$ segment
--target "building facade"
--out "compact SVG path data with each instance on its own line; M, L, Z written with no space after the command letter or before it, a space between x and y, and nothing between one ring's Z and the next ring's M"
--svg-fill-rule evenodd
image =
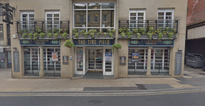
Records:
M203 55L203 56L205 55L205 51L203 46L205 41L205 36L203 32L204 32L205 24L205 18L204 20L205 14L205 8L204 6L205 0L188 0L188 5L187 22L187 29L186 46L186 52L193 53L198 53Z
M127 1L121 0L67 0L48 0L50 1L42 0L10 0L9 4L17 9L15 9L14 23L11 27L11 33L12 37L11 41L12 61L12 77L17 78L21 78L27 76L34 76L39 77L54 76L62 78L72 78L79 75L83 76L90 72L97 72L104 76L112 76L115 78L140 77L154 77L161 76L182 77L183 74L185 43L187 0L178 1L178 0L128 0ZM65 39L71 39L75 46L70 48L64 46ZM121 44L121 49L113 50L112 44L113 45L118 43Z
M10 24L8 24L4 22L3 21L3 13L1 9L0 12L1 10L0 14L1 12L0 19L0 69L7 69L11 68L12 64L11 57L11 51L10 46L11 48L10 35ZM9 1L7 0L1 0L0 3L9 5Z

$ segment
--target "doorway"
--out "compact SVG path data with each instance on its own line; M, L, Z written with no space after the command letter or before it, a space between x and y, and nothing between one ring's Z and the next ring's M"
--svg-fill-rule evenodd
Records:
M91 48L87 49L87 64L88 68L86 69L89 71L96 72L100 72L101 71L102 73L103 69L103 48L94 48L90 49Z

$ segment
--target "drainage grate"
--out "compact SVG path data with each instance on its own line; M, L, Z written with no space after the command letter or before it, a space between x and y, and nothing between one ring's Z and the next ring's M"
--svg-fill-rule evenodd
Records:
M143 84L136 84L136 86L137 86L139 90L147 90L144 86Z

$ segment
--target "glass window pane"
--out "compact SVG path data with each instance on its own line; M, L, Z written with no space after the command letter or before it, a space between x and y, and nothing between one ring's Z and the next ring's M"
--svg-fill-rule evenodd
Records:
M130 13L130 16L136 16L136 13Z
M99 22L100 18L99 20L100 16L100 9L99 11L97 10L89 10L88 13L89 16L91 16L91 19L89 20L91 20L89 24L88 22L88 27L100 27L100 20Z
M54 14L54 17L59 17L59 14Z
M103 9L106 8L113 8L114 10L114 3L102 3L102 7Z
M34 17L34 14L29 14L29 17Z
M138 16L143 16L144 18L144 13L138 13Z
M102 16L107 16L107 21L103 21L103 17L101 18L102 20L101 19L102 23L102 27L114 27L114 10L103 10L102 12Z
M52 14L47 14L47 17L52 17Z
M74 23L75 21L74 27L85 27L86 25L86 20L85 22L86 18L85 15L86 17L86 11L84 10L75 10L74 13L75 20Z
M100 9L100 4L98 3L88 3L88 9Z
M74 9L86 9L86 3L75 3L74 5Z

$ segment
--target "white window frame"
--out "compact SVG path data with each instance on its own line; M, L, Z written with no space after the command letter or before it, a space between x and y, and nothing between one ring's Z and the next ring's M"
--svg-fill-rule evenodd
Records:
M26 11L28 12L23 12L19 13L22 15L20 16L21 22L21 29L23 29L23 22L26 22L27 24L27 30L30 29L30 22L35 22L35 15L33 11ZM27 21L23 21L23 17L22 16L23 14L27 14ZM30 19L29 14L33 14L34 15L33 19L34 17L34 21L30 21ZM34 25L34 24L33 23L33 25Z
M146 24L146 10L130 10L129 13L129 21L130 19L129 24L129 29L135 29L140 28L142 27L138 27L138 24L143 24L143 28L147 27L145 26ZM130 22L135 20L131 20L130 21L131 17L136 17L136 22L135 26L131 27L130 28L131 23L132 25L134 24ZM144 16L144 20L138 20L138 16L139 18L138 13L143 13L144 14L143 18ZM135 13L137 15L135 16L131 16L131 13ZM138 23L138 21L145 21L142 23Z
M100 8L98 9L88 9L88 3L95 3L93 2L88 2L86 3L73 3L73 20L75 20L74 17L75 19L75 10L82 10L86 11L86 16L85 20L86 18L86 23L85 27L75 27L75 22L73 21L73 28L80 29L85 29L87 30L85 31L89 31L87 29L89 28L94 28L102 30L103 29L111 29L111 28L115 29L115 25L116 19L115 20L116 16L116 3L115 2L111 2L109 3L114 3L114 8L107 8L103 9L102 6L103 3L98 3L100 4ZM100 9L100 18L99 16L100 20L100 27L88 27L88 10L98 10L99 11ZM102 15L102 11L104 10L114 10L114 27L103 27L104 23L103 25ZM76 4L85 4L86 5L86 9L74 9L75 5Z
M164 19L163 19L164 20L164 23L160 23L160 24L163 24L163 28L166 28L166 22L168 20L172 21L172 23L170 23L171 24L171 28L173 28L173 23L174 23L174 9L159 9L157 14L157 20L162 20L162 19L159 19L159 12L163 12L164 13ZM172 19L166 19L166 14L167 12L171 12L172 13ZM159 23L158 24L159 24Z
M60 11L46 11L45 14L45 29L47 33L47 14L52 14L52 31L54 28L54 24L55 26L54 21L54 14L59 14L59 18L58 16L59 20L59 25L58 29L60 29Z

